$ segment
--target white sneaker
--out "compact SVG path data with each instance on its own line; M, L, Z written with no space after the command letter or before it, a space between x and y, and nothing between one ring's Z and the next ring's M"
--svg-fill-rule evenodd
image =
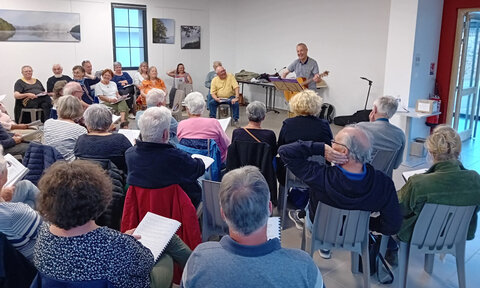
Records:
M129 119L135 119L135 114L134 116L131 112L128 116Z
M289 210L288 213L289 218L294 222L297 228L297 229L302 230L304 226L305 220L304 218L299 218L299 216L298 215L301 210L299 209L295 210Z
M319 249L321 250L318 250L319 255L324 259L330 259L331 257L331 251L329 250L323 249Z

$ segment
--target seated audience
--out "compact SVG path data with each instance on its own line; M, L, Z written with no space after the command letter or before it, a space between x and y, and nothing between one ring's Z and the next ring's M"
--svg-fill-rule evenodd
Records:
M58 100L57 107L58 119L50 119L44 123L44 144L54 147L63 156L66 161L71 161L75 159L74 150L78 137L84 134L87 134L87 130L83 127L75 123L75 121L81 118L83 113L83 109L81 104L75 96L68 95L62 97Z
M112 108L115 112L119 112L121 117L121 122L126 122L126 115L129 110L129 108L125 100L118 101L122 98L121 97L117 89L117 85L111 80L113 76L113 71L109 69L105 69L102 73L102 80L96 85L95 89L95 93L96 97L100 100L100 103Z
M279 238L267 239L267 221L272 212L272 204L269 200L270 192L265 179L257 168L252 166L247 166L231 171L224 176L221 183L219 193L221 213L229 228L229 235L225 236L218 242L208 242L200 244L193 252L184 270L180 287L319 287L323 287L322 275L310 256L302 250L282 248Z
M195 207L201 200L201 188L196 180L205 173L205 167L203 161L199 159L195 159L185 152L178 149L168 143L171 113L166 107L153 107L146 110L139 120L139 124L141 140L137 140L136 145L127 150L125 154L128 170L127 184L150 189L163 188L175 184L179 184L192 201Z
M81 64L82 67L84 68L86 77L91 78L100 78L102 70L97 71L95 72L93 71L93 67L90 61L88 60L83 60ZM94 95L94 91L92 89L92 94L90 95Z
M286 166L297 177L307 184L310 188L309 203L307 207L306 220L302 220L310 231L319 200L323 203L340 209L359 210L374 212L380 212L379 216L370 218L370 229L385 235L391 235L398 232L402 221L400 209L393 181L382 172L374 169L369 163L371 156L372 148L370 138L367 132L357 127L346 127L337 133L331 147L323 142L299 141L279 147L279 153ZM319 155L324 156L326 160L337 164L333 166L309 160L312 155ZM329 251L321 251L321 257L330 258Z
M217 78L216 76L211 82L211 86L210 91L212 98L208 103L210 111L210 118L216 118L217 106L221 103L228 103L232 111L234 123L235 126L238 125L239 113L239 86L235 78L231 73L227 73L223 66L218 66L216 69Z
M185 84L193 84L192 78L191 77L189 73L185 72L185 68L183 64L179 62L176 69L169 71L166 73L168 76L173 78L173 84L174 84L172 88L180 89L184 89L186 94L190 92L192 91L186 91L184 83ZM171 92L169 94L169 108L172 108L175 94Z
M122 134L108 132L112 124L112 115L109 109L105 106L101 104L93 104L88 108L86 109L83 115L88 132L88 134L79 136L74 151L75 156L79 158L110 159L118 168L127 173L127 168L125 160L125 153L128 148L132 147L130 141Z
M130 75L126 72L122 72L122 64L119 62L114 62L113 66L114 72L111 80L117 85L118 93L121 95L129 95L129 99L126 100L126 103L129 108L131 113L130 112L129 118L133 119L135 118L134 114L135 112L133 109L133 101L135 92L134 91L133 80Z
M232 142L236 141L259 142L267 143L271 148L273 158L277 155L277 149L276 136L273 130L266 129L262 129L261 126L262 121L265 119L266 111L266 106L262 102L256 101L252 101L246 108L246 114L249 122L246 126L242 128L238 128L233 131L232 138Z
M147 94L146 97L146 101L147 109L151 107L158 107L165 106L166 100L166 96L164 91L156 88L152 88ZM177 120L173 117L171 117L169 137L169 143L174 145L178 144L177 133L177 128L178 124ZM144 110L139 110L136 114L136 126L139 127L139 119L144 112Z
M98 83L101 80L97 77L89 74L87 75L85 74L85 70L82 66L78 65L77 65L72 68L73 74L73 81L77 82L80 84L83 91L82 99L85 103L89 105L99 101L95 101L95 96L96 95L92 94L92 90L91 86ZM64 93L64 95L68 95L66 94Z
M282 145L292 143L298 140L320 142L330 145L333 138L333 135L327 120L317 118L321 111L322 102L322 98L313 91L311 90L305 90L293 96L289 104L291 112L295 115L295 117L284 120L278 138L278 147L281 147ZM286 170L280 158L277 164L277 178L282 187L285 183Z
M205 84L204 82L205 87L209 89L207 96L207 103L209 103L212 98L210 91L211 85L211 81L217 76L216 73L216 69L218 66L222 66L222 63L219 61L214 61L213 64L213 70L208 73L206 77ZM209 109L208 106L207 104L207 109Z
M464 206L477 205L477 207L470 223L467 236L467 240L473 239L477 225L477 220L478 206L480 203L480 175L475 171L466 169L462 164L459 159L462 143L460 137L456 131L450 127L444 125L440 125L434 129L433 133L427 138L426 145L429 155L433 161L433 165L425 173L411 176L398 193L399 199L403 214L403 222L397 235L400 240L404 242L409 242L413 233L414 226L423 207L426 203L430 203L457 206Z
M148 67L148 63L145 61L141 63L138 69L135 73L133 77L133 84L136 86L137 90L137 97L140 93L140 91L142 87L142 83L148 76L148 72L149 68Z
M26 124L18 124L12 119L11 118L4 104L0 100L0 123L7 131L28 129L30 127Z
M52 71L54 75L47 79L47 91L49 96L53 97L54 95L54 91L53 91L55 83L58 81L64 81L69 82L73 80L67 75L63 75L63 67L59 64L54 64L52 68Z
M84 92L80 83L73 81L71 82L69 82L64 86L63 91L63 95L71 95L77 98L81 103L84 110L89 107L89 104L88 104L82 100L83 98L82 99Z
M140 110L145 110L146 108L146 95L151 89L155 88L160 89L167 93L166 87L164 81L156 76L158 76L157 68L154 66L150 66L148 70L148 77L143 81L142 82L142 86L141 90L140 97L137 98L137 103L139 107Z
M5 184L7 182L8 174L7 162L0 151L0 185L1 189L0 198L0 232L4 234L13 247L14 247L28 259L31 261L33 260L33 251L38 229L42 222L41 218L33 209L35 206L35 199L39 191L30 181L24 180L16 183L15 186L3 187Z
M396 113L398 106L397 99L391 96L383 96L378 98L374 101L372 110L369 116L370 122L359 122L357 125L368 131L372 134L372 140L373 154L377 151L396 151L396 154L392 157L393 165L389 171L382 171L392 178L393 169L397 169L403 161L403 154L405 146L405 133L399 128L388 121Z
M22 108L39 108L43 110L41 121L43 122L50 117L50 110L52 106L50 97L44 97L47 96L45 89L42 84L38 79L32 77L33 73L32 66L24 65L21 70L23 78L17 80L14 86L15 107L14 110L15 122L19 123L20 115ZM24 115L22 123L29 123L30 120L29 115Z
M186 119L179 122L177 130L177 135L179 142L183 139L213 139L216 143L221 153L222 162L225 162L228 148L230 141L217 119L201 117L205 109L205 101L203 95L199 92L191 92L185 99L185 103L189 119Z
M28 149L28 143L24 143L22 142L23 138L23 136L19 134L14 133L16 134L11 135L7 132L4 127L0 125L0 145L2 145L3 146L5 150L5 154L10 154L14 156L16 155L20 155L23 157Z
M117 288L143 287L170 287L173 267L170 256L184 264L192 251L175 235L155 265L153 256L149 249L144 246L133 237L107 227L99 227L94 220L106 209L112 197L112 185L110 179L100 166L87 161L77 160L71 163L59 162L52 165L46 172L39 182L40 194L38 200L39 212L49 224L44 223L40 229L34 253L34 263L40 273L55 280L74 281L84 281L101 279L110 281ZM131 234L133 229L125 233Z

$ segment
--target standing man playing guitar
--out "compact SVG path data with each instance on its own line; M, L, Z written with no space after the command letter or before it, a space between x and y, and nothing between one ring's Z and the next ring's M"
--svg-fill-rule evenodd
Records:
M321 77L319 74L319 69L317 63L314 59L307 56L308 50L307 46L303 43L298 43L296 48L298 59L297 59L287 67L286 71L282 73L282 78L285 78L290 72L295 72L297 78L305 78L307 83L303 83L304 85L308 84L308 89L316 91L316 83L321 81Z

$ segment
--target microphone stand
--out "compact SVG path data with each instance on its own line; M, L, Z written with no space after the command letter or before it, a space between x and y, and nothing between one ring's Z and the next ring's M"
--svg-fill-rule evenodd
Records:
M368 81L369 86L368 90L365 104L364 109L365 110L366 110L368 101L371 88L373 81L365 79L366 80Z

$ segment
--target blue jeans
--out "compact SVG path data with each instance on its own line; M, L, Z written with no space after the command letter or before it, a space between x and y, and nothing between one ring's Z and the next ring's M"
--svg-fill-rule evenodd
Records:
M230 98L229 96L228 102L224 102L224 103L228 103L230 106L231 111L232 109L233 118L236 122L239 118L239 105L238 101L234 104L231 103L231 100L235 98L235 96L231 96ZM210 111L209 117L214 118L216 118L217 107L220 103L211 98L211 99L208 104Z
M14 195L13 196L11 202L20 202L24 203L28 205L32 208L35 208L36 198L39 193L39 191L37 187L32 183L28 180L23 180L18 182L14 185L15 187Z

